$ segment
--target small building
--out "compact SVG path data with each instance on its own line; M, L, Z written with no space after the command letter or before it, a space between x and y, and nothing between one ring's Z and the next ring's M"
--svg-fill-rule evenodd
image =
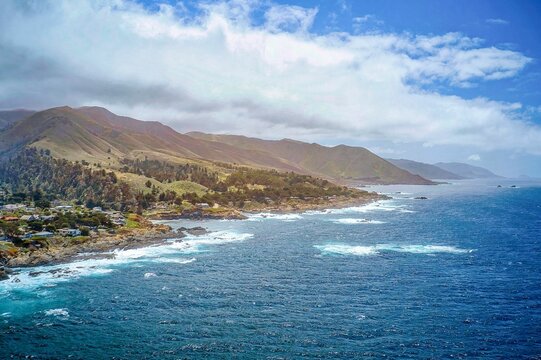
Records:
M103 211L102 207L96 206L97 207L93 207L92 210L94 212L102 213Z
M209 208L210 207L208 203L196 203L196 207L203 209Z
M20 220L25 221L36 221L40 220L40 216L38 215L32 214L34 215L24 215L20 217Z
M73 209L73 206L69 205L61 205L54 207L55 210L62 211L68 211Z
M122 226L126 225L126 220L124 216L120 214L116 214L109 217L111 221L114 225Z
M58 217L55 215L44 215L40 217L42 221L46 221L47 222L55 220Z
M7 204L2 207L3 210L11 211L15 211L25 207L25 205L23 204Z
M65 237L68 236L74 237L75 236L79 236L81 235L81 231L79 229L75 229L71 228L69 229L65 228L59 230L59 234Z
M42 231L40 232L39 232L32 234L32 237L43 237L48 238L54 236L54 233L46 231Z

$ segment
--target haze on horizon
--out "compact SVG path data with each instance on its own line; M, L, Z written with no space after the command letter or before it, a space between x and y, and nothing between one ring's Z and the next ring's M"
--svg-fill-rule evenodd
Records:
M43 109L56 106L98 105L120 114L146 120L158 120L180 131L195 130L270 138L291 138L330 145L341 143L364 146L384 157L409 159L427 162L458 161L487 167L504 176L541 176L541 94L539 90L541 46L541 4L534 1L507 2L503 1L439 1L435 7L431 1L400 2L388 1L274 1L242 0L222 2L106 0L5 1L0 2L0 109Z

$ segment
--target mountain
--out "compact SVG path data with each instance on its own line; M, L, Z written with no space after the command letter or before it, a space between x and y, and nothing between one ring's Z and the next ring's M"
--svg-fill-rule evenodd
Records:
M421 177L410 173L397 167L362 147L354 147L343 145L328 147L313 143L306 143L289 139L275 140L265 140L235 135L223 135L207 134L199 132L191 132L186 135L199 139L228 144L251 151L261 150L284 159L301 169L304 173L346 182L375 183L388 184L392 183L413 184L432 184L432 182Z
M434 165L447 171L451 172L460 176L464 178L470 179L483 178L498 178L501 177L484 168L470 165L469 164L454 162L447 163L439 162Z
M93 163L100 163L106 167L118 168L122 159L148 158L177 163L184 163L188 161L202 162L209 166L216 162L239 164L252 167L288 171L320 177L344 183L373 183L432 184L430 181L401 169L363 148L342 145L330 148L316 144L310 144L292 140L271 141L235 136L210 135L199 133L181 134L169 127L158 122L144 121L117 115L103 108L97 107L70 108L66 106L36 112L13 123L0 132L0 156L10 155L23 148L31 146L50 150L53 156L74 161L83 160Z
M29 145L39 148L49 149L54 156L71 160L83 160L108 164L114 166L123 158L142 158L146 157L174 162L184 162L188 159L208 160L272 168L278 168L290 171L300 170L268 154L256 151L251 153L228 145L199 140L179 133L158 122L147 122L116 115L103 108L86 108L75 109L68 107L60 107L38 112L15 123L0 134L0 154L8 154Z
M19 120L27 117L35 113L35 111L22 109L16 109L18 110L14 110L0 111L0 130L1 130L7 127L13 123Z
M404 159L385 159L390 162L396 166L409 172L413 174L419 175L427 179L454 180L464 179L464 177L443 169L435 165L428 164L420 162Z

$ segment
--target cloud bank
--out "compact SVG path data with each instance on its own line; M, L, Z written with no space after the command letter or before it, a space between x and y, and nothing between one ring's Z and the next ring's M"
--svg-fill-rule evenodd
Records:
M148 120L161 120L179 129L237 133L267 137L332 138L391 141L475 146L482 150L505 149L541 154L541 129L523 118L521 104L499 102L484 98L466 99L429 90L434 85L449 87L470 87L477 83L513 77L532 61L521 53L485 46L481 40L454 33L437 36L385 33L352 34L348 33L317 34L310 30L319 9L245 1L205 3L196 15L179 6L161 5L156 12L128 0L76 1L5 1L0 6L0 108L101 105L120 113ZM254 20L254 12L264 13L260 22Z

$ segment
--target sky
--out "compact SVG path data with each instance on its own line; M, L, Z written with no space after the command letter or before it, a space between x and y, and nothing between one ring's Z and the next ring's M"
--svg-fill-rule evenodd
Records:
M245 135L271 139L290 138L329 145L345 144L365 147L386 158L405 158L424 162L457 161L486 167L504 176L541 176L541 1L446 1L330 0L326 1L260 0L209 1L63 0L4 0L0 2L0 109L26 108L39 110L56 106L101 105L118 114L162 122L182 132L194 130Z

